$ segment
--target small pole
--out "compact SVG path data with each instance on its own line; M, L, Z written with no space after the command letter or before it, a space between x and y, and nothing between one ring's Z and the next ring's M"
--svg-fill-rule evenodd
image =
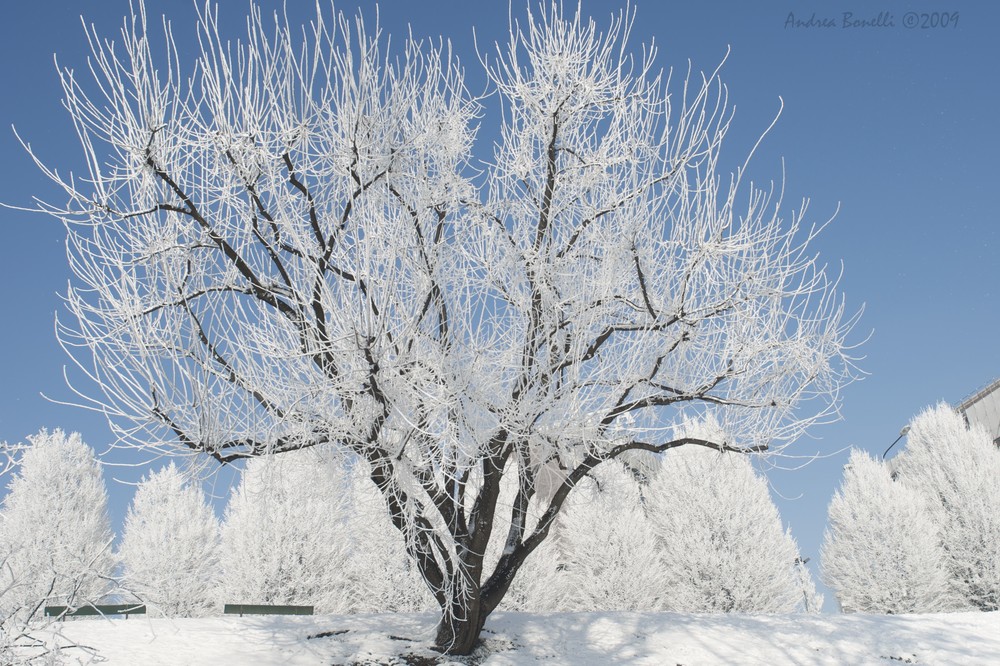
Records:
M885 451L882 455L883 460L884 460L889 451L907 434L910 428L909 426L905 426L900 432L897 438Z

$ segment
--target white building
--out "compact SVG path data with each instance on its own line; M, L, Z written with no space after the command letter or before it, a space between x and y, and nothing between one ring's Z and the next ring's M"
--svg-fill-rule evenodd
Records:
M985 428L994 442L1000 445L1000 377L968 397L955 407L956 411L962 414L968 425L978 424Z

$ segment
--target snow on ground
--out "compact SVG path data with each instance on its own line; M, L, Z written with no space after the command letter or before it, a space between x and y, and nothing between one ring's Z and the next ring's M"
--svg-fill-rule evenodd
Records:
M897 616L853 615L693 615L661 613L497 613L488 620L478 652L472 658L432 660L436 655L427 649L435 621L434 614L285 617L216 617L200 619L83 619L57 624L62 638L96 650L96 655L77 647L62 651L72 664L217 666L224 663L244 666L439 663L501 665L532 664L570 664L577 666L616 664L694 665L707 664L930 664L939 665L1000 664L1000 612Z

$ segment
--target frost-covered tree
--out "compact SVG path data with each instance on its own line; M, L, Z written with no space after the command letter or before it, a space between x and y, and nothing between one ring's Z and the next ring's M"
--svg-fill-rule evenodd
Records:
M939 528L931 518L924 499L914 488L893 481L885 464L858 450L853 450L845 470L842 485L830 503L827 529L822 548L822 568L824 580L834 591L844 612L893 613L941 612L953 609L955 600L950 590Z
M365 22L319 15L304 31L251 11L245 40L220 34L214 6L199 14L197 54L171 46L156 54L141 0L115 47L93 34L92 82L66 68L62 76L66 107L80 136L88 172L71 178L38 162L62 186L69 204L42 208L66 222L72 279L60 336L97 383L93 395L126 445L187 449L225 462L336 442L364 460L408 551L443 612L436 640L439 649L467 654L528 556L542 544L573 487L596 466L632 450L662 451L698 441L671 436L679 410L714 404L731 439L711 445L741 451L780 450L813 424L836 416L840 390L853 376L845 339L853 323L813 247L817 230L781 208L782 192L753 188L741 167L729 177L719 159L732 114L717 72L691 75L676 88L654 65L655 49L629 46L632 13L619 14L603 28L554 4L511 24L508 43L481 55L495 95L481 104L465 88L463 69L441 42L404 41L401 49ZM525 526L539 468L561 471L534 528ZM496 110L499 132L493 155L472 152L482 115ZM517 478L517 495L502 520L496 515L501 478L509 473ZM508 526L502 555L492 569L484 569L486 547L499 523ZM326 516L336 515L338 496L327 496Z
M314 605L318 613L405 612L429 609L435 603L405 549L405 542L392 524L381 495L369 480L365 462L339 456L328 450L306 450L274 459L257 459L248 461L240 482L229 501L222 530L221 587L222 603L269 603Z
M956 594L969 608L986 611L1000 610L1000 451L985 430L978 426L968 427L961 415L943 403L921 413L911 422L905 449L897 456L896 469L899 481L924 498L932 519L939 529L950 581Z
M558 574L552 578L557 600L555 606L560 610L583 611L601 611L662 610L665 606L665 599L673 594L663 571L658 544L643 506L643 491L633 471L616 461L597 468L577 486L557 522L553 539L558 556Z
M21 598L24 579L18 577L8 564L14 549L4 540L0 539L0 663L16 663L19 656L18 648L25 643L37 644L37 638L32 635L32 630L37 627L37 620L33 622L31 616L35 614L29 610L21 610L20 606L23 602ZM6 442L0 442L0 479L6 481L8 473L17 466L17 461L26 445L11 445ZM2 512L0 512L0 525L2 525ZM0 538L2 538L2 527L0 527Z
M350 492L349 481L340 463L327 450L315 449L278 457L254 459L247 462L239 484L230 497L222 526L220 603L248 603L314 605L317 613L349 612L352 602L350 591L336 579L345 570L354 537L348 523Z
M100 465L91 448L84 443L78 433L67 435L58 429L51 432L44 430L29 438L30 445L23 452L0 511L0 559L3 563L3 602L6 607L5 616L13 614L23 620L41 612L43 605L78 605L97 602L108 591L114 564L111 548L112 537L107 510L107 494Z
M189 479L172 463L143 479L136 489L132 504L127 515L118 555L123 567L122 587L150 607L150 612L159 612L171 617L192 617L210 614L217 605L215 589L219 573L219 523L200 486Z
M746 457L695 447L686 447L663 455L660 467L651 480L646 495L646 507L657 543L666 593L666 608L680 612L790 612L803 607L803 587L797 565L799 554L796 542L783 527L778 511L770 496L766 479L759 475ZM724 440L720 427L698 426L703 436Z

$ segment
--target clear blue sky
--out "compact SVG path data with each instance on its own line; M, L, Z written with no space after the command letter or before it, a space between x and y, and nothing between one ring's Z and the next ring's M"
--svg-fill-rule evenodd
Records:
M757 180L780 179L782 156L786 166L786 201L810 196L812 220L823 221L840 206L840 214L815 246L830 264L844 264L842 287L851 307L867 307L857 338L873 330L861 365L871 376L845 391L842 422L815 430L816 439L800 442L790 453L829 455L796 472L772 472L770 476L780 508L806 556L818 556L828 501L838 484L849 446L881 453L915 413L940 399L954 403L1000 374L1000 293L995 282L999 248L996 184L1000 134L997 129L1000 4L954 0L949 2L862 1L694 2L639 0L633 45L656 38L662 67L712 69L732 46L723 74L737 111L727 154L734 168L785 99L785 112L752 166ZM0 325L0 440L19 441L43 427L77 430L100 452L112 442L100 415L47 402L40 394L71 401L62 375L67 359L55 340L52 322L68 277L61 225L43 216L0 209L0 284L4 285ZM79 152L61 100L52 54L65 66L85 70L86 44L79 18L82 14L108 36L116 32L129 8L127 0L56 1L6 4L0 35L0 202L28 206L33 195L59 202L59 195L31 164L9 128L13 124L43 158L63 170L79 166ZM443 0L380 2L383 28L401 39L410 25L415 35L450 37L473 82L481 80L471 37L475 26L481 45L505 37L508 3ZM169 14L179 39L185 42L195 21L192 2L148 0L151 15ZM909 11L958 13L957 28L906 28ZM112 517L118 530L132 489L111 481ZM223 22L239 37L245 3L230 1L223 8ZM622 5L618 2L586 0L583 10L602 21ZM875 19L883 10L882 26L842 28L845 11L857 19ZM108 478L136 481L142 468L110 467ZM308 17L314 3L288 0L290 17ZM789 12L800 22L834 22L831 28L789 26ZM372 15L374 4L344 1L336 7L352 14L360 4ZM109 461L130 462L120 452L108 456Z

